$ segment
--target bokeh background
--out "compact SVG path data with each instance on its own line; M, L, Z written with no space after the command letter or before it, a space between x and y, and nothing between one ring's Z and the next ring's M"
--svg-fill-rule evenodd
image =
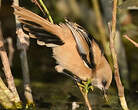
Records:
M30 45L27 54L29 66L30 75L33 97L37 106L39 110L72 110L72 102L78 102L80 107L77 109L81 110L85 110L87 109L84 103L84 100L79 90L79 89L71 78L61 73L57 73L55 70L56 61L52 57L52 50L46 47L37 45L36 41L34 39L30 39ZM118 56L118 60L120 69L120 73L121 79L125 88L125 93L129 108L132 110L137 110L138 108L138 48L137 48L122 36L127 35L132 39L138 43L138 0L119 0L117 22L117 30L118 34L115 40L116 49ZM104 52L107 57L109 62L112 64L112 60L110 59L109 44L109 35L107 23L111 21L112 15L112 0L98 0L98 5L96 5L95 0L44 0L45 4L47 7L53 19L54 23L58 24L65 21L63 20L66 18L71 21L78 23L91 33L101 44L105 50ZM1 0L0 18L2 25L2 30L4 38L6 50L8 54L8 47L7 38L11 37L13 41L14 51L14 56L12 62L13 63L11 67L12 71L19 94L24 103L25 103L23 92L23 84L22 75L21 64L19 56L20 52L17 48L16 43L16 29L15 18L13 14L13 9L11 8L12 0ZM121 109L117 95L117 91L115 82L113 76L113 81L110 88L108 92L109 98L109 104L106 103L103 94L100 90L96 89L92 92L89 93L89 98L94 110L119 110ZM36 5L29 0L20 0L20 6L24 7L36 13L45 18L46 18ZM2 68L2 64L0 64L0 76L5 79ZM98 10L97 6L99 7L100 16L97 10Z

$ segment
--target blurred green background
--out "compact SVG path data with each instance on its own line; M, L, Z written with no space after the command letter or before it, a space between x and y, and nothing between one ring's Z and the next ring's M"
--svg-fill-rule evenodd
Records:
M65 75L61 73L57 73L54 68L56 61L52 57L52 50L46 47L37 45L36 41L34 39L30 39L30 46L27 52L29 65L31 83L34 100L39 110L71 110L72 106L72 102L78 102L80 106L78 109L81 110L85 110L87 109L84 103L84 100L78 88L72 79ZM127 0L122 0L119 4L118 8L117 25L117 29L119 33L120 37L116 41L116 47L119 61L120 71L121 78L125 87L125 93L129 108L132 110L138 110L138 53L138 49L126 39L121 36L126 34L132 39L138 43L138 10L130 7L138 6L137 0L131 0L133 1ZM104 43L101 37L100 30L97 24L98 20L95 9L94 8L94 4L93 0L44 0L45 3L54 21L54 23L59 24L60 22L64 22L64 17L71 21L78 23L91 33L103 46ZM13 40L14 48L15 49L12 68L11 66L12 71L19 94L24 103L25 103L23 92L23 85L21 65L19 56L20 52L16 46L16 26L12 7L11 9L12 0L2 0L1 3L0 15L0 19L2 23L2 28L3 34L5 41L5 46L7 47L6 39L10 36ZM108 106L104 99L103 94L100 90L96 89L89 94L89 98L94 110L119 110L121 109L117 95L117 91L115 82L113 77L113 81L110 88L108 92L110 102ZM99 0L100 13L102 17L102 21L105 30L107 43L109 39L108 34L107 22L111 21L111 17L112 5L111 0ZM20 0L20 6L24 7L44 17L43 14L36 5L29 0ZM0 72L1 77L5 80L5 76L3 75L2 64L0 64L1 67Z

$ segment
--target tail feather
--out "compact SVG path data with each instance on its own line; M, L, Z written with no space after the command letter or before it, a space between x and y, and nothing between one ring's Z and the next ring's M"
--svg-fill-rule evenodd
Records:
M20 7L13 5L15 6L11 6L15 9L14 14L17 15L17 19L22 23L24 24L23 27L24 31L29 33L30 35L30 37L35 38L40 41L44 43L42 44L49 44L62 45L64 44L62 40L60 38L62 33L60 32L61 30L60 26L50 23L50 22L43 18L30 11Z
M28 24L28 22L32 22L40 26L49 32L58 36L59 38L62 34L62 30L60 26L50 23L50 22L36 14L26 9L22 8L18 6L13 5L12 7L15 9L14 12L15 15L17 15L18 20L23 23L26 24Z

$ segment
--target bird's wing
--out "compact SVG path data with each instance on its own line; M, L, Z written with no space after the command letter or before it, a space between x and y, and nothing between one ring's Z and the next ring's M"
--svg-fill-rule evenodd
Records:
M32 38L36 38L38 41L42 42L41 45L44 41L44 45L48 46L48 44L52 44L56 46L57 45L63 45L64 43L59 37L45 30L44 28L30 24L29 26L29 24L25 24L24 26L23 24L23 29L28 32L29 32L30 37Z
M86 66L92 69L94 69L96 65L95 65L93 52L92 47L92 39L90 39L86 31L81 28L80 27L80 26L75 24L68 21L66 21L67 26L68 26L72 33L77 45L76 44L78 52L81 58L83 59L84 63L85 65L86 63Z
M38 40L47 44L50 44L61 45L65 43L58 37L61 36L62 36L62 28L61 30L60 26L56 25L51 23L47 20L28 10L20 7L18 6L13 5L12 7L15 9L14 12L15 15L17 15L17 19L22 23L24 24L23 27L24 30L30 34L30 37L35 38Z

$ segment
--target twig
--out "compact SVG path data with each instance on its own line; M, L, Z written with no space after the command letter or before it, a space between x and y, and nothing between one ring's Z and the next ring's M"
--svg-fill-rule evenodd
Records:
M125 98L124 92L124 88L121 82L119 74L119 69L118 65L117 56L114 45L114 39L116 35L116 21L117 7L117 0L115 0L113 1L113 5L112 20L112 29L110 25L109 24L110 36L110 47L113 60L114 67L114 71L115 79L117 85L118 91L118 95L120 99L121 105L124 110L128 110L127 104Z
M83 91L83 88L80 86L79 86L78 82L77 84L85 100L85 102L88 108L88 110L92 110L92 108L88 98L88 93Z
M24 33L18 20L17 19L17 15L16 18L16 27L17 31L16 29L17 39L17 46L19 50L21 50L20 54L21 64L23 74L24 84L24 94L26 99L28 103L28 105L32 104L34 105L32 94L31 88L30 85L29 71L27 58L27 54L26 52L29 46L29 36ZM15 5L19 5L18 1L16 0L14 0L13 4Z
M37 5L44 15L46 15L42 8L41 7L38 1L39 0L30 0Z
M14 95L12 93L6 86L0 76L0 104L6 109L15 109L16 108L13 102L14 102Z
M16 32L17 34L17 46L19 50L21 50L20 54L21 64L23 76L24 82L24 94L26 99L28 103L29 104L33 104L33 100L32 93L30 85L30 78L28 64L27 56L27 52L26 52L29 46L29 36L24 33L21 27L18 27Z
M40 3L44 9L44 10L47 14L51 23L53 24L54 23L52 18L46 6L43 2L42 0L39 0Z
M130 41L133 45L134 43L134 46L138 48L138 43L137 43L133 40L128 37L128 35L124 35L123 37Z
M6 51L4 47L4 42L2 33L1 24L1 20L0 23L0 53L1 59L3 66L4 70L4 74L5 74L8 86L8 89L6 86L3 82L3 81L0 76L0 100L2 105L7 109L21 109L22 107L20 99L14 83L14 79L11 72L10 65L8 59L8 57ZM1 3L2 1L0 0L0 11L1 9Z
M11 37L9 37L7 38L8 46L9 55L8 55L10 66L12 66L12 62L14 53L13 42Z
M9 62L7 54L4 47L3 38L1 28L1 21L0 24L0 54L2 62L4 69L4 71L8 85L8 87L13 94L14 96L14 100L17 105L18 103L20 107L20 105L19 103L21 102L17 91L15 86L14 79L12 75Z

